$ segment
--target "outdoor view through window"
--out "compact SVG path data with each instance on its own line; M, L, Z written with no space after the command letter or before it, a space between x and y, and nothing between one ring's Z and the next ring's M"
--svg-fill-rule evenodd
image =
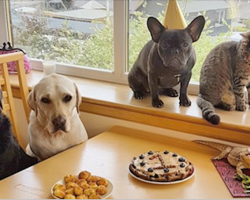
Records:
M15 46L23 48L27 53L29 57L43 59L55 58L58 62L114 71L114 35L116 27L114 21L115 12L119 13L118 7L114 6L115 1L126 1L124 0L10 0L10 5L12 29L12 35ZM203 61L208 53L216 44L229 40L241 40L240 32L244 32L250 30L250 0L179 0L178 2L181 10L188 24L199 14L203 14L206 19L206 25L199 41L194 44L197 55L197 61L193 71L192 81L198 81L201 66ZM129 43L118 48L124 48L128 45L128 58L127 66L120 66L125 74L131 68L141 49L146 42L150 39L150 35L147 29L146 21L149 16L154 16L163 22L163 19L168 0L128 0L129 6L128 35L124 34L124 41ZM126 20L121 20L125 28L126 24Z
M109 69L113 70L113 0L92 1L84 0L10 0L11 10L11 20L12 24L13 38L15 45L24 49L30 57L41 59L55 59L59 62L67 63L96 68Z

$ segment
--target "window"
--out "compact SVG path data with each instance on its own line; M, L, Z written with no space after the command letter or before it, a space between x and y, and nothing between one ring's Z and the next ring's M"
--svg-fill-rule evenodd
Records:
M122 83L127 83L127 78L126 74L131 68L141 49L146 42L150 39L150 35L147 29L146 23L147 17L154 16L163 22L164 15L168 0L53 0L5 0L0 2L0 20L1 24L5 24L9 19L11 26L0 30L0 41L7 41L6 33L12 31L11 35L15 46L23 48L29 56L33 58L33 66L41 70L41 63L39 59L50 58L56 58L59 64L58 69L59 73ZM193 69L193 73L191 85L189 93L193 93L197 88L201 66L208 52L217 44L227 40L240 40L239 32L244 32L250 29L250 2L247 0L202 0L178 0L179 6L188 24L199 14L203 14L206 18L206 24L201 36L200 40L194 43L197 56L196 64ZM5 11L9 11L9 18L5 18ZM5 4L8 9L3 9Z
M186 20L187 24L191 22L195 17L201 14L205 16L206 20L206 25L199 40L194 43L197 57L196 64L193 69L192 82L194 84L199 82L200 69L205 58L209 51L216 45L224 41L231 40L241 40L240 32L244 32L250 30L250 2L247 0L206 0L178 0L179 6ZM137 1L137 4L130 4L130 20L129 27L130 31L129 52L129 70L132 66L140 50L143 46L150 38L150 36L145 25L147 17L152 16L156 17L161 21L163 21L168 0L148 0L146 1Z
M37 69L42 69L41 59L56 59L58 63L57 71L62 74L66 74L89 78L126 83L125 70L125 22L125 1L103 0L35 0L5 0L1 3L2 9L6 6L5 11L9 12L11 36L8 38L13 40L14 46L24 49L28 56L32 58L32 66ZM5 39L0 41L8 41L5 36Z
M41 0L21 2L10 0L11 24L14 44L23 47L31 57L39 59L55 59L59 62L93 68L98 68L106 70L113 71L114 67L114 63L113 59L114 55L113 49L114 45L113 22L114 17L113 10L113 0L99 1L78 1L74 0L46 1Z

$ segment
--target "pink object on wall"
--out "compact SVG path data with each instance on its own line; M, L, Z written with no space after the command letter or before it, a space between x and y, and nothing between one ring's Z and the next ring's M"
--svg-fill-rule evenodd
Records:
M6 43L3 43L3 47L4 48L0 49L0 55L13 53L16 52L22 51L24 54L24 66L26 74L30 72L31 71L31 67L29 59L27 55L25 55L24 51L18 48L12 48L9 42L8 41L9 47L10 48L6 49ZM16 74L17 72L17 66L15 61L7 63L8 70L10 74ZM1 68L0 71L1 73Z

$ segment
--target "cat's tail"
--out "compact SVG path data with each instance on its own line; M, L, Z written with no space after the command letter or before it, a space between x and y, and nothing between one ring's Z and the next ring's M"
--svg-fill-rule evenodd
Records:
M220 118L215 112L214 106L208 101L202 98L203 97L199 94L197 98L197 104L201 109L202 110L202 114L203 118L207 120L209 122L216 125L220 123Z

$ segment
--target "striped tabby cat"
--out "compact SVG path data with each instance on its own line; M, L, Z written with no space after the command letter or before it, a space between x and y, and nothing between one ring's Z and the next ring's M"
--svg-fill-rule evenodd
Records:
M214 107L220 108L226 110L230 110L235 109L239 111L246 111L246 101L247 97L245 91L246 86L249 87L248 95L250 92L249 78L250 74L250 32L240 34L242 38L240 42L233 41L225 42L218 45L208 54L204 62L201 70L200 79L200 88L199 95L197 99L197 104L201 109L203 118L213 124L219 124L220 118L215 112Z

